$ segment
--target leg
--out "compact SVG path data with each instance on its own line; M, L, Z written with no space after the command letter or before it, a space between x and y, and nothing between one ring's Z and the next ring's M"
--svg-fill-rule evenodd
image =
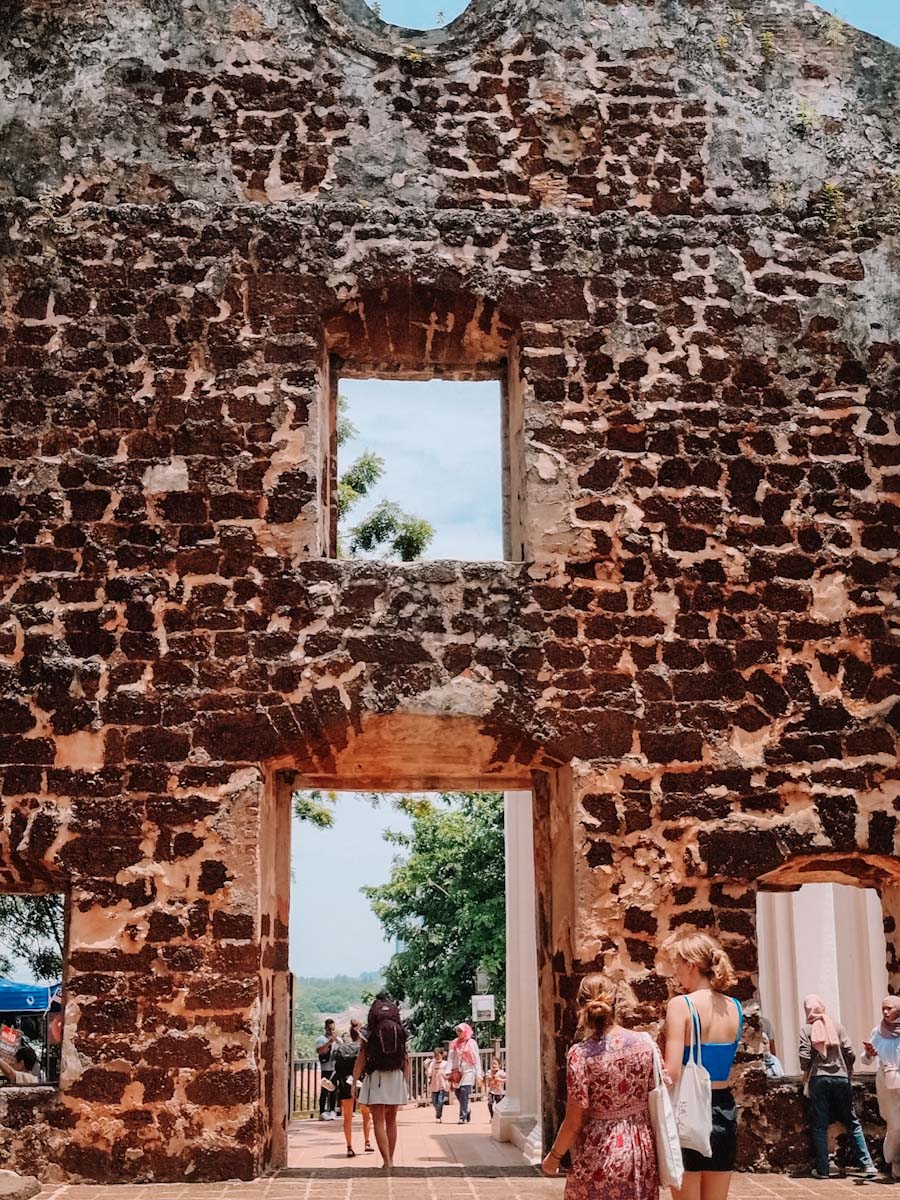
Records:
M352 1149L352 1135L353 1099L341 1099L341 1108L343 1123L343 1127L346 1144L348 1149Z
M372 1117L371 1110L368 1105L360 1105L360 1110L362 1114L364 1138L364 1145L367 1149L371 1148L372 1122Z
M375 1140L382 1157L384 1167L389 1168L392 1163L385 1123L386 1106L382 1104L371 1105L372 1119L373 1119Z
M684 1174L682 1189L671 1188L671 1194L674 1200L701 1200L701 1193L703 1174L699 1172L688 1172Z
M701 1177L701 1200L726 1200L732 1177L732 1172L702 1172Z
M827 1176L829 1172L828 1137L829 1111L829 1091L831 1081L815 1078L810 1082L809 1108L810 1126L816 1170L820 1175Z
M463 1123L468 1119L469 1101L471 1089L471 1085L460 1085L457 1089L457 1093L459 1101L459 1123Z
M839 1086L835 1085L837 1110L837 1118L845 1127L850 1135L853 1142L858 1166L864 1169L872 1167L873 1163L858 1116L855 1111L851 1084L847 1081L841 1080Z
M397 1140L397 1120L399 1108L397 1105L385 1105L385 1117L386 1133L390 1157L390 1161L389 1165L393 1167L393 1163Z

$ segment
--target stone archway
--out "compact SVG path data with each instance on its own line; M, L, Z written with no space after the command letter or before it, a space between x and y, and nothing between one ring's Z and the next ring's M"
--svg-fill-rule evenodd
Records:
M539 750L504 759L502 748L479 716L449 713L446 694L443 712L364 713L326 770L296 769L288 755L267 764L260 820L262 875L269 885L261 890L262 930L270 930L270 949L263 948L263 1084L266 1166L277 1169L287 1163L288 1027L287 945L289 914L290 830L291 794L299 787L316 787L339 791L381 791L500 790L506 794L508 1027L514 1040L509 1109L505 1118L495 1117L493 1136L533 1151L540 1145L541 1116L555 1111L560 1084L554 1035L558 985L552 968L560 937L567 937L574 921L573 894L565 879L571 878L572 847L565 843L566 821L554 798L565 785L565 770ZM464 688L457 694L457 708L465 707L461 697L473 695ZM510 1006L509 987L519 988Z

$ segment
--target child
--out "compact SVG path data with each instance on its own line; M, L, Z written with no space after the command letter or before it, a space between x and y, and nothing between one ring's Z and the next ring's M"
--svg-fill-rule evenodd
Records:
M438 1048L433 1051L433 1057L427 1062L425 1067L426 1075L437 1122L441 1122L443 1107L448 1101L448 1086L446 1076L446 1064L443 1050Z
M865 1054L863 1061L870 1064L877 1059L876 1089L880 1113L887 1127L883 1147L885 1162L890 1165L893 1179L900 1180L900 996L886 996L881 1005L882 1017L881 1023L873 1029L869 1041L864 1043Z
M504 1099L507 1075L498 1058L494 1057L491 1061L490 1069L486 1081L489 1114L493 1117L494 1106Z

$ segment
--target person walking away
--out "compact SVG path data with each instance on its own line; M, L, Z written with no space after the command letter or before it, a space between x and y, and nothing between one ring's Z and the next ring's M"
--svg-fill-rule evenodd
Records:
M828 1128L833 1121L842 1124L850 1135L859 1164L848 1173L874 1178L878 1174L868 1149L859 1119L854 1108L851 1082L855 1053L844 1028L832 1020L821 997L811 993L804 1000L806 1023L801 1027L799 1053L801 1067L806 1077L806 1092L809 1098L810 1127L815 1161L813 1178L828 1178L830 1174L828 1146Z
M478 1081L484 1079L479 1049L470 1026L464 1022L456 1027L457 1037L450 1045L448 1064L451 1082L456 1088L459 1106L459 1124L471 1122L470 1101L472 1092Z
M886 1164L890 1166L892 1177L895 1181L900 1181L900 997L889 995L882 1000L881 1008L882 1018L880 1024L874 1028L868 1041L864 1045L865 1054L863 1060L868 1066L877 1061L876 1090L880 1113L886 1125L886 1134L883 1144L883 1153Z
M352 1077L359 1050L358 1022L356 1022L356 1039L354 1040L351 1032L344 1035L335 1049L335 1064L333 1081L335 1085L343 1123L343 1129L347 1150L347 1157L356 1157L352 1144L352 1124L356 1098Z
M442 1048L436 1048L431 1059L425 1064L425 1070L432 1102L436 1116L436 1121L440 1123L442 1119L442 1111L448 1099L447 1090L448 1086L446 1076L447 1066Z
M612 982L597 972L584 978L578 990L578 1041L567 1053L567 1102L565 1119L541 1166L545 1175L556 1176L564 1153L572 1150L573 1166L566 1179L565 1200L658 1200L659 1186L654 1135L650 1121L649 1095L654 1086L654 1050L649 1036L627 1030L617 1019L617 989Z
M489 1115L493 1117L494 1107L504 1099L506 1086L507 1072L503 1070L499 1059L495 1057L491 1059L490 1069L486 1081L486 1088L488 1096L488 1103Z
M334 1084L335 1051L339 1041L333 1019L327 1019L324 1025L324 1035L318 1038L315 1046L319 1064L321 1081L319 1101L319 1120L338 1120L336 1110L337 1093Z
M399 1108L410 1100L410 1064L407 1049L407 1035L402 1023L398 1005L383 993L373 1003L369 1011L366 1028L360 1031L361 1046L353 1073L354 1090L359 1079L363 1078L358 1100L371 1108L376 1143L382 1156L382 1166L388 1170L393 1168L397 1137L397 1116Z
M743 1027L743 1011L738 999L725 993L736 984L736 976L728 955L717 941L707 934L686 932L672 935L664 941L660 949L682 994L672 997L667 1004L664 1032L665 1044L664 1061L672 1086L676 1086L689 1059L692 1027L695 1043L699 1043L702 1065L708 1071L711 1082L711 1154L706 1156L693 1149L682 1147L685 1176L682 1187L671 1191L675 1200L726 1200L736 1160L737 1140L737 1108L729 1082Z

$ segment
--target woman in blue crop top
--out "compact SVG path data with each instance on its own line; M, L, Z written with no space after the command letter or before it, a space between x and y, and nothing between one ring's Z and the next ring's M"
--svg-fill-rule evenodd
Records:
M673 934L662 946L662 952L682 993L668 1001L665 1023L665 1064L673 1083L677 1083L689 1053L691 1021L699 1019L702 1064L710 1074L712 1086L712 1154L706 1157L693 1150L683 1149L685 1173L682 1190L672 1189L675 1200L726 1200L736 1159L737 1108L728 1082L742 1032L743 1014L739 1000L724 993L736 984L736 976L729 957L714 939L703 933Z

